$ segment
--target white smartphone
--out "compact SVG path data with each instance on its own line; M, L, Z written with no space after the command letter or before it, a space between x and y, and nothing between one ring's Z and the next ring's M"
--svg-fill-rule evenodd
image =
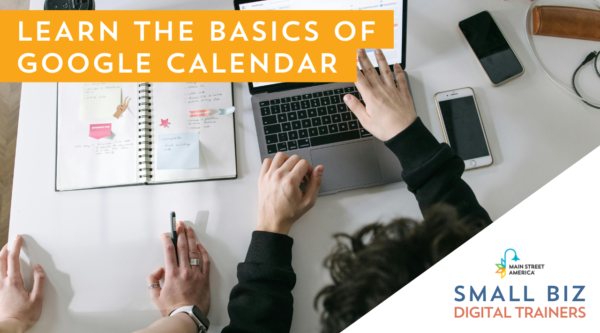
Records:
M435 94L435 100L445 140L453 149L457 155L463 159L467 170L485 167L493 164L493 159L483 124L474 92L472 88L461 88L461 89L442 92Z

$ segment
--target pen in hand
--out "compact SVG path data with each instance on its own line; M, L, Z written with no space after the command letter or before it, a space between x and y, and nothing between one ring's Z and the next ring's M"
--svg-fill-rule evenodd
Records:
M175 252L175 256L177 261L178 266L179 264L178 260L177 245L176 219L176 215L175 212L171 212L170 214L171 226L171 238L174 245Z

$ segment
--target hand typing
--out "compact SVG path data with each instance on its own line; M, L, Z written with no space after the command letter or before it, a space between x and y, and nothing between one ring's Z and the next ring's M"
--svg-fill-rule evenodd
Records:
M292 224L314 206L320 188L324 167L318 165L315 169L305 160L296 155L290 157L284 153L279 153L272 159L264 159L258 183L259 191L259 213L257 230L288 235ZM304 193L300 188L300 184L306 180L308 182Z
M358 58L364 72L358 70L356 86L366 104L364 105L354 96L349 94L344 97L344 101L365 128L381 141L388 141L408 127L417 117L412 98L409 92L407 82L400 64L394 64L394 72L392 72L381 50L374 50L381 74L381 77L371 63L364 50L358 50ZM394 75L396 79L397 85L394 81Z

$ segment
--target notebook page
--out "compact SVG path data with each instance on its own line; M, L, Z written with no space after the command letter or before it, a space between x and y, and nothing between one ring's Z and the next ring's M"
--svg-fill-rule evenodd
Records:
M224 109L232 106L232 88L230 83L153 83L153 127L154 139L153 162L153 182L167 182L212 179L225 178L231 178L237 176L235 152L234 119L233 115L219 115L217 109ZM168 160L160 161L161 157Z
M122 86L122 96L128 96L132 98L127 110L117 119L113 117L82 120L80 116L80 108L82 104L82 83L60 83L58 91L57 168L57 190L81 189L131 184L136 183L137 163L137 105L134 100L137 96L135 83L116 84ZM116 110L116 105L112 111L105 113L113 115ZM111 97L104 96L96 96L101 99ZM91 98L88 91L85 98Z

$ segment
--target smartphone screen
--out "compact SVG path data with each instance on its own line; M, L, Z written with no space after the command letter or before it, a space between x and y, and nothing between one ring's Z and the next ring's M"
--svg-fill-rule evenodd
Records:
M439 104L443 120L450 145L458 156L465 160L471 160L491 155L490 154L479 115L473 95L449 100L440 101Z
M490 14L485 11L460 22L459 27L469 43L491 80L495 84L499 84L523 72L523 67L514 53Z

